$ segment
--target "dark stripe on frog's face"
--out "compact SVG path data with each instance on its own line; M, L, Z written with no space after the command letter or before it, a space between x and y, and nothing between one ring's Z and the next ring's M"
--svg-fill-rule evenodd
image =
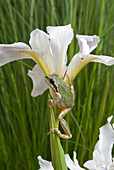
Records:
M57 85L56 87L54 79L50 76L52 75L47 76L49 75L45 76L45 80L48 85L56 92L58 92Z

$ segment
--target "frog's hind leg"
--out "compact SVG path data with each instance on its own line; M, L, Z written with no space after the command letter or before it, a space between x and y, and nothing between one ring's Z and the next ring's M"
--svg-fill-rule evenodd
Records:
M59 117L58 118L62 127L66 134L63 134L59 131L61 130L57 130L59 129L57 128L52 129L52 131L56 132L58 136L64 139L67 139L72 138L72 133L71 135L69 127L67 123L63 118L71 109L72 108L66 108L62 109L62 111L60 113Z

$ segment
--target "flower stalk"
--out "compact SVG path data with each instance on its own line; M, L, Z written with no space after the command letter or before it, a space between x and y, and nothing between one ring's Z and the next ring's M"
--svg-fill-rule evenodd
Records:
M63 170L61 169L67 170L67 168L65 160L64 152L61 144L60 139L56 134L50 133L50 146L51 150L52 164L54 168L54 170ZM50 111L50 129L55 128L53 127L57 127L59 126L58 115L60 113L60 109L56 106L55 105L53 109L51 106Z

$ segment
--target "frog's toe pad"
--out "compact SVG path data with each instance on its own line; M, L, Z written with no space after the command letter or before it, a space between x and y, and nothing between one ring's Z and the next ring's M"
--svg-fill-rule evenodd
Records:
M48 136L51 132L55 133L60 130L57 129L59 128L52 128L47 134Z
M51 107L52 106L53 108L54 104L54 103L52 99L49 99L48 102L48 106Z

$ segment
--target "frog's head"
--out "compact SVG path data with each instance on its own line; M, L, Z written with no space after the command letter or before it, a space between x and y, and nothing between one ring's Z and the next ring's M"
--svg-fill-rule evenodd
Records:
M57 88L57 84L59 77L59 75L54 73L55 74L50 75L46 75L45 78L46 83L51 87L54 92L58 92Z

